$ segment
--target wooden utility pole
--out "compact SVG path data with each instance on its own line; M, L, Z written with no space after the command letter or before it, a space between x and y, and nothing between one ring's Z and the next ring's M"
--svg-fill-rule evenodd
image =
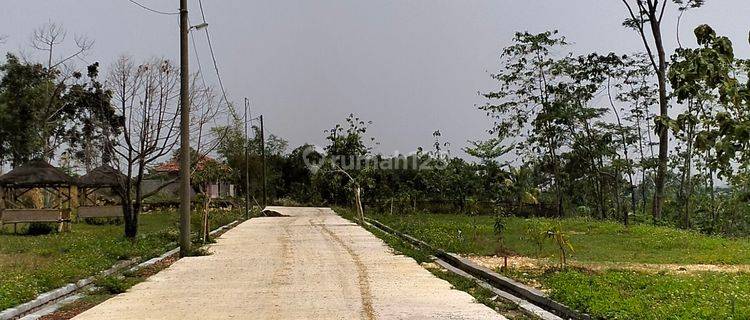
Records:
M263 115L260 115L259 119L260 119L261 150L262 162L262 168L261 170L263 187L262 185L263 199L263 207L267 206L267 191L266 168L266 148L264 130L264 124Z
M188 255L190 251L190 215L191 211L190 178L190 143L189 130L190 118L189 85L188 34L189 30L188 23L188 11L187 0L180 0L180 61L181 65L180 72L180 139L181 143L180 148L180 167L179 173L180 183L179 187L180 199L180 235L179 239L180 249L180 256L184 257Z
M249 164L248 124L248 116L249 100L245 97L244 122L244 142L243 140L244 148L244 156L245 178L244 190L245 198L245 218L249 220L249 209L250 201Z

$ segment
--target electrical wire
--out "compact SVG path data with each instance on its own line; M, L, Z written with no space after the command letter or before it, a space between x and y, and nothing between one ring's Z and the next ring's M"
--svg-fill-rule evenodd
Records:
M181 13L177 12L166 12L153 9L146 6L140 3L133 0L127 0L134 4L148 11L159 14L166 15L178 15Z
M207 85L204 74L202 70L202 66L198 52L196 43L195 38L191 30L189 33L193 45L193 49L195 56L198 68L198 71L204 88L208 86ZM188 24L190 24L190 20L188 18Z
M226 93L218 66L217 60L214 51L211 40L210 35L208 28L205 28L207 42L212 59L213 64L217 77L220 88L221 89L224 101L226 102L231 114L236 121L239 117L229 101ZM207 24L203 7L202 0L199 0L199 7L201 12L201 16L204 24Z

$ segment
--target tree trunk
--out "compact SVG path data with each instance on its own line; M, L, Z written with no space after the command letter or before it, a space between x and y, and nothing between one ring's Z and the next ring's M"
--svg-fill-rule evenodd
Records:
M640 115L636 115L636 123L638 132L639 142L640 163L641 171L641 187L640 185L641 193L641 214L645 216L647 199L646 182L646 171L644 163L645 155L643 144L644 137L643 136L640 118ZM634 213L636 209L634 206Z
M687 194L683 196L685 202L684 211L684 225L686 229L691 228L690 213L690 203L693 192L692 173L693 142L694 131L695 129L693 125L690 125L688 133L687 151L686 159L685 168L686 175L684 183L686 184L685 188L687 192Z
M209 239L210 228L209 223L209 212L210 208L211 198L210 196L206 196L206 201L203 210L202 224L203 236L203 243L207 243Z
M635 188L633 176L633 169L630 161L626 135L622 122L616 107L612 98L610 83L611 79L608 79L607 89L610 105L616 117L621 137L624 156L628 176L630 197L631 199L631 207L634 213L636 209L636 203ZM628 210L623 210L623 221L624 225L628 226ZM615 176L619 178L619 173ZM615 181L616 185L619 182ZM617 195L619 198L619 191Z
M364 223L364 214L362 205L361 200L361 189L358 185L355 188L355 204L358 215L358 217L361 223Z
M716 204L715 194L714 181L714 172L713 168L709 167L709 181L710 193L711 203L712 225L712 229L713 233L717 233L718 227L718 214ZM710 148L707 152L707 159L710 159L711 155L710 154Z
M138 221L141 203L137 198L134 203L130 204L123 204L124 211L125 229L125 237L133 241L135 241L137 235L138 227Z
M561 218L564 217L563 197L561 185L561 181L559 169L559 162L557 154L555 149L556 143L555 144L550 137L549 145L550 144L549 148L550 156L552 157L555 188L556 195L557 201L557 216Z
M664 194L668 157L668 129L666 125L660 124L658 128L659 130L659 153L657 173L655 181L655 191L652 211L653 211L654 224L662 219L662 212L664 200ZM665 49L664 48L659 19L654 12L650 18L650 23L658 56L658 67L657 74L659 90L660 119L662 123L668 119L668 105L666 76L667 66Z

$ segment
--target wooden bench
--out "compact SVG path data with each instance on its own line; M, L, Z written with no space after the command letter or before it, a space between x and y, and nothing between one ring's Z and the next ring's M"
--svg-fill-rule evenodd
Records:
M70 221L70 210L66 209L61 210L57 209L5 209L0 212L0 228L6 224L14 224L14 234L17 230L17 224L22 223L33 223L37 222L44 223L58 223L60 232L64 229L64 224Z
M122 206L79 206L77 216L77 221L87 218L123 218L124 216Z

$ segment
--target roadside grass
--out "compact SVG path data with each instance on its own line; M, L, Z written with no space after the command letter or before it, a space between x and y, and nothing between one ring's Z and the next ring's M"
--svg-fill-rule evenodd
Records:
M728 273L706 272L695 274L686 274L646 273L622 270L591 271L583 269L568 268L563 270L557 269L535 270L511 269L498 272L526 283L534 283L550 291L550 297L573 308L587 313L598 319L750 319L750 273Z
M527 230L543 231L543 227L559 224L562 230L568 234L574 250L570 255L570 259L583 262L628 262L666 264L750 264L750 239L731 239L701 234L697 232L639 224L626 227L621 224L580 218L564 219L552 219L507 217L505 221L505 241L507 248L518 255L539 258L556 258L557 250L547 239L541 249L526 234ZM437 247L451 252L470 255L494 255L497 245L488 239L494 239L493 229L494 217L490 216L473 217L456 214L423 214L395 215L367 213L369 217L376 219L396 229L409 234Z
M514 268L497 271L522 282L539 287L548 292L551 298L598 319L750 319L750 273L738 273L702 272L679 274L664 272L655 273L612 269L601 271L578 268L541 267L537 268ZM563 230L569 233L575 251L571 257L579 261L600 262L673 263L677 264L696 263L742 264L750 262L750 242L746 239L731 239L708 236L693 232L635 224L627 228L611 222L601 222L584 219L567 219L563 220L506 218L506 244L516 254L542 258L554 257L556 253L551 243L544 244L541 250L524 235L529 226L560 224ZM395 215L374 215L370 212L369 216L446 251L475 255L494 255L492 242L481 239L492 239L493 217L471 217L455 215L420 214L399 216ZM475 221L477 226L477 237L473 235Z
M87 277L109 268L118 261L136 258L149 259L162 253L172 247L178 236L178 217L176 211L162 211L140 215L139 235L135 244L123 237L123 225L106 224L102 225L92 225L81 223L73 224L70 232L33 236L12 234L12 229L0 230L0 310L6 309L33 299L39 294ZM232 211L214 210L210 216L211 229L217 228L241 217L241 211ZM192 231L199 231L199 216L194 213Z

